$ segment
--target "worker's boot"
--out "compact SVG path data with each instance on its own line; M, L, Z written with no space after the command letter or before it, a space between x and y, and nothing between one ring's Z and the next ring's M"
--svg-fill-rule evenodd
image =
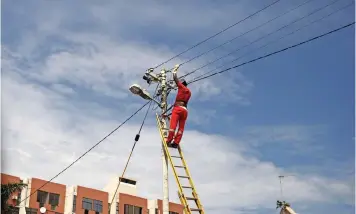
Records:
M172 148L172 142L166 142L167 146L167 147Z
M173 148L178 148L178 144L177 144L173 142L172 142L170 147Z

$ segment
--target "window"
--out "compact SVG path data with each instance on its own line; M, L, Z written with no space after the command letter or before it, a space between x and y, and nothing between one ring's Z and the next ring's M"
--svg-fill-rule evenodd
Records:
M76 195L74 195L73 200L73 205L72 212L75 212L76 210Z
M84 214L89 214L89 210L86 210L85 208Z
M134 214L142 214L142 209L143 208L139 207L134 206Z
M55 210L55 209L59 204L59 196L60 196L59 194L51 193L49 195L49 203L51 206L51 210Z
M124 206L124 214L142 214L142 207L135 206L126 204Z
M13 207L7 212L4 213L6 214L19 214L19 207Z
M39 204L42 205L40 204L45 204L47 200L48 193L43 191L38 190L40 191L37 192L37 202L41 203Z
M83 198L82 204L82 208L88 210L92 210L92 200L87 198Z
M117 201L116 206L116 214L119 214L119 203Z
M159 210L156 208L155 210L155 214L159 214Z
M131 205L125 204L124 207L124 214L133 214L133 206Z
M171 211L169 211L169 214L179 214L179 213Z
M103 206L102 205L102 201L96 200L94 200L93 209L95 211L101 213L102 211Z
M26 209L26 214L37 214L38 210L34 208L27 208L26 206L25 211Z

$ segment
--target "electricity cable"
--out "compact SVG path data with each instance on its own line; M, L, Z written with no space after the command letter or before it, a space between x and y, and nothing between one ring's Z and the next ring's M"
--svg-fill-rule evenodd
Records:
M301 45L323 37L330 34L338 31L350 26L354 24L355 22L349 24L323 34L312 38L294 45L288 47L281 50L277 51L271 53L255 59L249 61L230 68L225 69L219 72L217 72L211 75L189 82L189 84L202 80L215 75L218 74L226 72L234 68L240 67L240 66L251 63L258 60L271 56L278 53L283 52L287 50ZM135 142L130 154L129 158L125 167L122 177L123 177L124 173L125 172L129 161L136 144L139 138L139 134L137 136L136 134ZM141 130L145 120L147 116L148 111L150 108L150 106L149 106L139 132L140 133ZM121 179L119 179L119 183L114 195L115 196L120 184ZM110 205L111 207L114 199L114 196Z
M273 31L268 34L263 36L258 39L243 46L233 51L229 52L229 53L210 62L198 68L193 70L194 71L189 72L181 77L179 78L185 77L192 74L201 69L226 57L244 48L249 46L254 43L258 41L287 27L307 17L312 15L317 12L341 0L335 0L330 3L320 8L315 9L315 10L308 14L295 20L290 23L285 25L274 31ZM309 1L305 2L293 9L283 14L283 15L292 11L298 8L304 4L308 2Z
M264 45L250 51L240 56L229 62L227 63L229 64L238 60L246 56L247 55L256 51L270 45L283 39L309 26L330 16L335 14L340 11L345 9L355 3L353 2L351 2L351 3L347 5L328 14L307 24L283 36L271 41ZM206 73L200 75L194 78L193 80L197 79L208 74L225 66L225 64L223 65L213 69Z
M182 52L165 61L158 65L153 68L154 69L158 68L159 67L177 57L198 46L203 43L213 38L222 33L235 26L249 18L259 13L275 4L281 0L277 0L275 1L261 9L254 13L239 21L231 25L215 34L205 39L189 48Z
M31 196L43 187L52 181L69 168L77 162L83 157L107 138L115 132L126 123L139 112L148 104L152 101L148 101L141 107L137 110L123 122L117 127L108 134L83 154L60 172L48 181L46 182L38 188L32 193L28 196L23 199L20 203L21 203Z
M245 35L250 32L255 30L273 21L274 20L279 18L290 12L295 10L308 3L314 0L308 0L291 9L277 16L272 19L268 20L268 21L261 24L256 27L249 30L225 42L220 45L217 46L190 59L180 64L181 66L194 60L206 54L231 42ZM189 75L191 73L184 74L186 75L181 76L181 78ZM203 67L196 69L197 70L201 69ZM194 69L193 73L195 71Z
M300 18L270 33L269 34L250 43L241 48L234 51L228 54L229 55L232 53L237 51L251 44L276 32L277 31L281 30L281 29L286 27L291 24L313 14L330 5L340 0L335 0L337 1L332 2L325 6L321 8L319 8L313 11L307 15ZM345 7L331 13L326 16L325 16L306 25L284 36L270 42L263 46L258 48L257 50L264 47L285 37L294 33L311 24L329 16L351 5L352 3ZM225 66L225 64L214 69L195 78L194 77L193 82L194 80L206 75L206 74L211 73L216 70ZM241 58L249 53L254 52L252 51L249 52L235 59L228 63L231 63ZM304 4L311 1L307 1L299 5L295 8L290 10L289 12L293 10L296 9ZM173 106L172 104L165 112L165 113L169 111ZM186 76L189 74L194 73L197 69L185 75ZM180 77L179 78L185 77L184 76L184 75ZM188 84L192 82L191 80ZM212 63L208 63L207 65L210 64ZM284 13L284 14L288 13L288 12ZM205 67L206 65L202 66ZM219 57L218 61L220 59Z
M189 84L208 78L213 76L219 74L226 72L230 70L259 60L285 51L292 48L305 44L312 41L323 37L330 34L341 30L355 24L355 22L351 23L343 26L336 29L323 34L304 41L299 43L280 50L271 53L254 59L243 63L223 70L204 77L189 82ZM52 181L72 166L93 149L101 143L115 132L130 120L148 104L151 104L152 101L148 101L142 106L117 127L108 134L78 158L52 178L48 181L46 182L38 188L28 196L23 199L20 203L24 201L29 197L31 196L43 187ZM144 122L141 125L139 132L141 131L143 126ZM145 117L145 121L148 112L147 111ZM135 141L137 137L137 135L136 134Z
M145 122L146 119L149 111L151 107L152 101L153 100L149 101L149 105L147 109L146 113L139 129L138 134L136 134L134 141L134 143L128 158L122 174L120 178L119 176L119 181L116 189L110 204L109 211L110 212L113 202L116 197L115 197L121 183L121 178L123 178L126 171L132 155L135 148L136 144L139 140L141 131ZM155 95L159 85L158 83L157 86L155 90L154 95Z
M201 78L194 80L188 83L189 84L205 79L213 76L219 74L226 72L232 69L237 68L242 66L268 57L285 51L299 46L307 43L312 41L323 37L330 34L334 33L343 29L351 26L355 24L355 22L353 22L348 24L333 30L328 32L304 41L294 45L289 46L280 50L270 53L254 59L248 61L229 68L223 70Z

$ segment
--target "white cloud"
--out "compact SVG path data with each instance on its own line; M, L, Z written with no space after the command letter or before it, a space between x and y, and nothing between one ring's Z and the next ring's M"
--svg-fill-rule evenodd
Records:
M23 75L25 75L32 79L48 84L54 84L57 91L59 84L63 86L62 82L71 84L76 87L82 87L90 91L113 98L124 99L129 95L128 88L136 80L145 85L142 77L147 66L157 64L175 53L167 51L142 44L129 43L121 41L114 41L104 36L77 34L78 35L66 34L67 41L74 44L75 48L67 47L71 49L66 51L54 52L40 60L34 62L34 58L13 58L14 61L29 61L30 70L23 71ZM195 100L205 100L212 97L216 99L233 101L242 104L246 104L245 94L251 90L252 84L241 75L230 79L221 77L196 83L191 86ZM193 64L181 69L180 73L183 74L195 65ZM14 53L6 48L2 48L7 55L14 55ZM58 44L51 44L60 48L66 48ZM77 91L67 86L66 89Z
M60 93L67 94L72 94L76 92L71 88L65 85L61 84L54 84L50 87L56 91Z
M257 126L245 127L242 131L243 138L251 147L256 148L264 148L268 147L271 149L282 148L287 150L283 154L302 156L300 155L313 155L313 157L323 157L324 155L323 151L326 149L323 143L328 131L328 127L324 124L312 125L295 125L273 125Z
M127 88L131 83L142 80L142 74L149 67L158 64L191 45L191 41L198 41L224 27L221 23L229 24L260 8L260 3L251 4L222 4L206 6L197 5L164 5L151 2L147 5L113 3L117 6L100 3L91 6L77 3L52 2L31 6L31 10L24 4L9 8L33 28L17 27L23 31L16 31L16 39L2 47L3 125L3 171L17 175L47 179L56 174L119 124L140 105L142 100L132 97ZM221 213L233 213L232 209L246 209L273 208L279 193L278 174L288 170L279 168L273 163L261 160L251 155L251 148L246 148L245 139L231 139L187 129L182 143L195 182L204 205ZM68 185L77 184L101 189L112 175L120 174L131 148L141 117L142 113L97 147L56 180ZM138 179L140 195L154 198L161 197L161 166L159 137L153 121L149 119L130 163L127 175ZM352 203L347 200L352 194L347 183L343 181L334 181L320 175L310 174L291 178L284 187L294 194L288 200L309 204L316 201L332 203L333 199L340 198L341 203ZM228 101L242 105L249 104L248 94L254 87L253 82L241 74L218 76L192 85L193 102L198 103L212 100L216 103ZM197 109L192 105L189 122L205 125L215 119L216 111L207 104L205 110ZM181 68L180 72L184 73L199 67L218 54L213 53ZM171 198L178 202L174 180L170 175ZM251 22L259 22L275 14L271 11L260 16ZM250 22L230 31L234 33L253 27ZM273 133L281 140L289 139L283 130ZM183 61L197 53L193 51L173 61ZM233 34L227 34L208 43L216 43ZM178 40L181 36L188 36L189 44L184 39ZM292 133L293 140L299 137L298 133ZM203 11L197 20L197 9ZM3 28L12 30L9 25L4 24ZM13 161L14 157L19 157L19 161ZM220 52L227 52L232 46ZM30 18L27 11L32 11ZM202 70L210 71L211 67ZM172 46L166 44L175 42ZM166 67L173 65L172 61ZM200 47L197 52L203 51Z
M16 75L6 73L3 77L3 112L5 116L3 123L4 130L3 146L4 156L3 171L20 176L33 176L48 179L57 173L104 136L125 118L124 114L113 115L113 119L105 119L83 113L62 94L52 91ZM207 208L241 209L246 207L250 209L273 208L279 194L279 184L277 176L284 171L270 162L266 162L245 154L246 149L242 142L216 135L211 135L187 129L182 143L185 155L202 201ZM67 171L58 177L57 181L68 185L77 184L101 189L113 174L121 174L133 142L134 137L138 129L138 124L131 123L124 126L116 133L97 147ZM147 125L144 129L140 140L137 145L126 175L138 180L140 196L153 198L161 197L161 166L159 136L155 127ZM293 197L288 198L292 202L332 202L333 198L341 198L345 202L352 194L347 184L315 175L301 176L289 179L284 186ZM178 202L174 179L170 173L171 199ZM21 157L19 161L10 161L15 157ZM95 111L100 111L101 107L95 106ZM87 108L94 108L89 104ZM21 151L26 151L26 155Z
M62 2L54 5L45 3L34 8L37 12L29 19L36 27L21 33L22 37L11 50L18 52L23 56L28 56L24 60L30 61L30 72L26 71L39 80L57 84L60 81L67 81L75 85L79 84L100 94L121 99L127 97L127 87L135 79L140 79L143 73L149 66L153 66L174 55L187 47L175 50L176 45L170 48L165 45L150 44L146 39L123 39L125 32L136 33L142 20L155 26L166 24L161 28L170 33L163 36L181 36L181 34L174 34L174 31L188 32L190 27L194 29L194 33L202 33L201 29L212 31L217 31L222 27L216 23L231 23L244 17L261 8L261 3L241 2L231 4L214 5L210 4L203 5L198 4L169 6L158 3L146 5L131 3L133 4L110 3L115 5L108 6L109 3L83 5L72 4L70 8L58 13L54 6L65 8L69 5ZM238 75L217 77L192 85L197 99L205 100L212 97L226 101L232 101L244 105L249 104L246 94L253 88L253 83L240 74ZM261 21L275 16L274 10L278 8L292 8L291 3L281 2L266 11L219 36L219 40L250 28ZM182 68L182 74L203 65L209 58L215 58L222 51L218 50ZM206 12L199 15L203 22L197 18L195 7L204 7ZM80 26L83 18L86 24L90 24L92 28L81 28L75 31L72 29ZM175 62L185 60L188 56L196 54L194 50L175 60ZM28 17L20 5L16 11L21 17ZM127 8L133 8L141 16L134 16ZM175 11L180 11L181 16L169 16ZM196 74L209 71L213 66L209 66ZM248 35L248 37L260 36L260 31ZM304 9L308 9L313 6L307 4ZM146 37L154 40L154 34ZM201 52L203 47L199 47L197 52ZM167 66L172 67L173 60ZM288 18L295 18L295 13ZM33 59L42 58L39 62ZM43 49L50 53L42 53ZM80 13L81 19L77 18Z

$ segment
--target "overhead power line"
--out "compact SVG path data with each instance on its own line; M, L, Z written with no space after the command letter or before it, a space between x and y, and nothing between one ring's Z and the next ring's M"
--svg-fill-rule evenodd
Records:
M285 38L286 37L291 35L313 24L339 12L354 4L354 2L351 2L351 3L341 8L330 13L305 25L287 34L269 42L266 44L250 51L240 56L229 62L227 63L230 64L233 62L237 61L245 56L263 48L279 41ZM225 64L213 69L206 73L204 73L194 78L193 80L197 79L219 69L226 66L225 65ZM249 45L255 42L256 40L248 44Z
M43 187L52 181L72 166L87 154L93 149L97 146L107 138L115 132L126 123L134 116L143 109L146 105L150 103L150 101L148 101L141 107L137 110L123 122L117 127L108 134L83 154L60 172L52 178L46 182L32 193L21 201L20 203L24 201L35 193Z
M245 35L250 32L255 30L273 21L274 20L279 18L290 12L295 10L304 5L314 0L308 0L291 9L277 16L272 19L268 20L268 21L261 24L235 37L217 46L190 59L182 63L181 65L183 65L192 61L204 55L225 45ZM207 64L192 71L180 77L185 77L206 66L216 61L212 61L212 62Z
M320 8L318 8L309 13L308 14L301 17L292 21L292 22L283 26L276 30L271 32L268 34L263 36L258 39L251 42L237 49L232 51L227 54L212 61L208 63L207 63L200 67L182 76L184 77L192 74L205 67L231 55L231 54L235 53L240 50L244 48L249 46L254 43L261 40L261 39L265 38L270 35L275 33L303 19L314 14L319 11L341 0L335 0ZM306 3L310 1L310 0L306 2L305 2L293 9L281 15L282 16L298 8ZM274 18L275 19L279 17ZM271 21L274 19L270 20ZM270 21L266 22L267 23Z
M196 44L182 52L165 61L158 65L153 68L155 69L159 67L177 57L198 46L203 43L213 38L222 33L235 26L249 18L259 13L275 4L281 0L277 0L275 1L261 9L254 13L239 21L231 25L224 29L209 37Z
M229 68L223 70L201 78L192 81L188 83L190 84L204 79L205 79L228 71L242 66L268 57L285 51L296 47L307 43L333 33L339 31L343 29L351 26L355 24L355 22L352 22L352 23L345 25L336 29L323 34L304 41L299 43L282 49L265 55L254 59Z
M285 37L294 33L312 24L325 18L342 10L352 5L355 2L351 2L351 3L337 10L330 13L325 16L321 17L321 18L314 21L305 25L298 29L273 41L265 45L260 47L255 50L249 52L235 59L228 63L231 63L237 60L250 53L262 48L271 44L272 43L284 38ZM216 70L220 68L226 66L224 65L221 66L210 71L195 78L191 81L188 82L188 84L190 84L200 80L205 79L205 77L201 78L199 78L206 75L209 73L211 73ZM167 110L166 112L167 112L175 105L171 105ZM215 75L220 72L217 72L212 75L206 76L209 77ZM233 68L229 68L228 70L232 69Z
M41 186L38 188L28 196L24 198L21 202L25 201L28 198L34 194L39 190L52 181L72 166L87 154L101 143L120 128L139 112L148 104L152 101L148 101L142 106L117 127L108 134L84 153L78 158L65 168L52 178L46 182ZM228 68L210 75L197 79L194 80L188 83L191 83L195 82L208 78L217 74L223 73L235 68L239 67L243 65L248 64L253 62L270 56L287 50L301 45L309 42L313 40L318 39L327 35L335 32L350 26L354 24L356 22L353 22L349 24L334 30L313 38L297 44L295 45L290 46L281 50L265 55L235 66ZM140 128L139 133L141 132L144 122L143 120L143 122ZM215 36L227 30L228 28L227 28L219 33L215 34ZM147 111L144 119L145 120L147 116L148 111ZM235 23L235 24L229 27L230 28L239 23ZM130 155L130 157L131 157L134 147L133 148ZM272 5L272 4L264 8L265 9ZM273 4L274 4L280 0L273 2ZM137 140L135 143L139 140L137 138ZM166 62L162 63L162 64L166 63ZM158 67L161 65L157 66Z

